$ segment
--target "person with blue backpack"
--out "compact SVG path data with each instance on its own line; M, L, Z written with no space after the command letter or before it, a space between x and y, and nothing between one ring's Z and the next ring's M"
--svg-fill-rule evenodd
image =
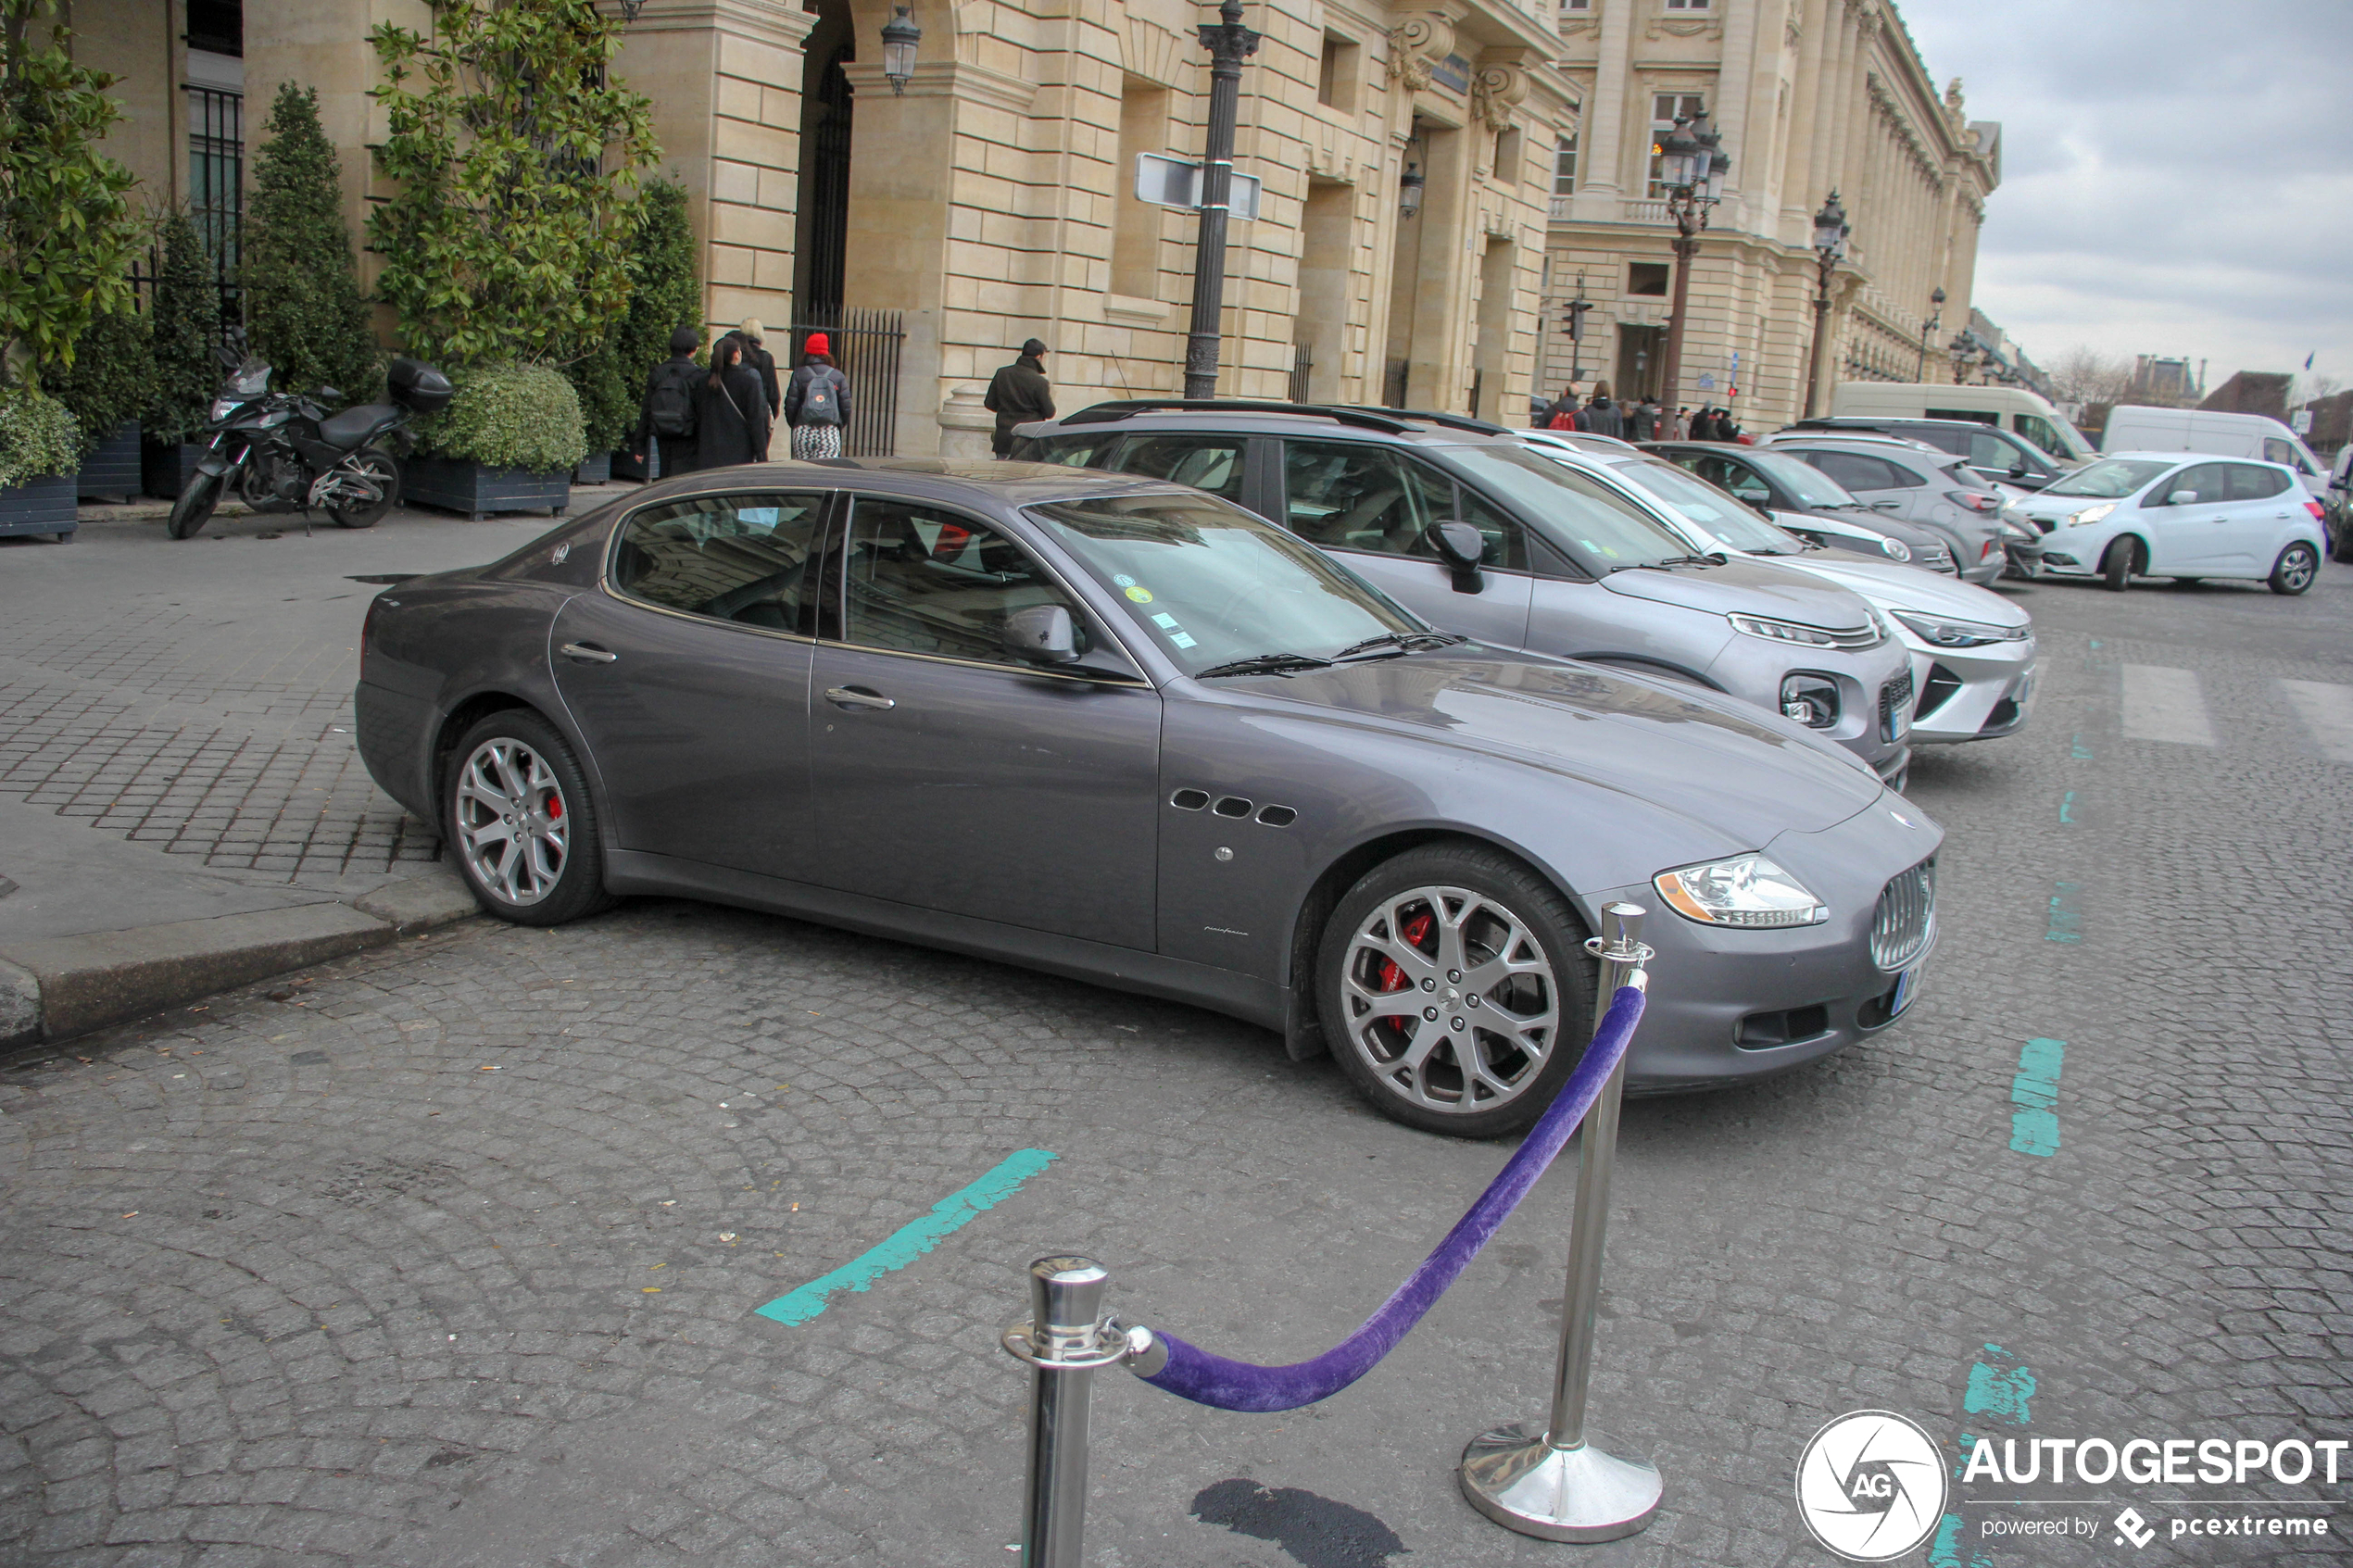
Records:
M849 415L849 387L845 374L833 364L827 333L812 332L803 345L803 363L795 369L784 395L783 414L791 430L792 457L803 460L841 457L843 431Z
M701 339L698 329L680 325L670 337L671 358L652 369L642 398L640 418L627 451L641 467L647 464L649 451L658 454L659 474L668 476L690 471L698 467L698 415L694 383L705 373L693 358Z

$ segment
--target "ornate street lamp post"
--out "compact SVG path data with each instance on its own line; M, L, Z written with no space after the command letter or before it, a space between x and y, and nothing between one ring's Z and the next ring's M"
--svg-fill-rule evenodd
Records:
M1939 285L1931 293L1931 299L1932 309L1931 317L1922 324L1919 359L1914 379L1915 383L1924 382L1925 361L1930 340L1941 326L1942 307L1947 298L1945 291Z
M1675 282L1662 367L1662 400L1670 419L1680 406L1680 382L1691 270L1712 208L1721 198L1722 185L1732 161L1720 148L1721 138L1703 107L1695 120L1680 116L1659 145L1662 160L1662 182L1667 186L1667 210L1678 230L1671 247L1677 259Z
M1959 385L1967 384L1966 376L1977 363L1982 352L1976 344L1964 333L1954 337L1947 348L1954 367L1954 384Z
M1201 25L1198 37L1212 57L1212 80L1201 195L1193 300L1185 366L1185 398L1208 400L1215 396L1218 370L1226 242L1240 71L1243 61L1256 51L1261 35L1243 27L1241 0L1223 0L1219 23Z
M1581 360L1581 346L1584 331L1583 320L1594 305L1584 295L1585 273L1579 272L1575 296L1566 304L1567 334L1572 344L1572 368L1569 378L1571 387L1582 380L1584 375Z
M913 71L922 31L911 19L909 4L896 4L893 18L881 28L884 74L892 86L894 95L902 95Z
M1828 355L1831 278L1844 253L1845 242L1852 230L1835 190L1829 196L1823 208L1814 216L1813 246L1818 258L1818 291L1814 303L1816 316L1805 412L1808 419L1818 416L1825 363Z

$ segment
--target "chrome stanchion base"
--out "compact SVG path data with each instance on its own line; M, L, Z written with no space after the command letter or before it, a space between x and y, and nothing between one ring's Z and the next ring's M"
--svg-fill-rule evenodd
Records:
M1600 1542L1629 1537L1643 1530L1655 1515L1663 1493L1659 1471L1644 1460L1616 1457L1591 1441L1568 1450L1552 1448L1541 1430L1518 1423L1487 1432L1466 1446L1459 1471L1464 1494L1472 1506L1500 1524L1524 1535L1556 1541Z

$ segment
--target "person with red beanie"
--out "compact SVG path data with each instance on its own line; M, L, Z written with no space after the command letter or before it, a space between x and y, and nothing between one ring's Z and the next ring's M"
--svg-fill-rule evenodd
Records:
M791 430L792 457L804 460L841 457L843 449L842 437L850 409L849 389L846 375L833 364L828 333L813 332L803 344L803 363L794 370L784 396L783 414Z

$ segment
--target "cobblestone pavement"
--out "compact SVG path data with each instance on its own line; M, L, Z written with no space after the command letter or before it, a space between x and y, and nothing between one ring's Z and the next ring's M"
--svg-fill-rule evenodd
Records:
M1493 1173L1504 1149L1413 1135L1358 1109L1329 1063L1291 1066L1271 1035L1198 1011L786 921L643 899L551 934L474 922L81 1042L74 1054L0 1074L0 1559L48 1564L976 1564L1013 1562L1026 1376L996 1346L1031 1256L1076 1248L1112 1268L1115 1309L1227 1353L1279 1361L1317 1352L1377 1304ZM1541 1418L1557 1323L1571 1161L1555 1171L1420 1329L1356 1388L1293 1415L1239 1417L1184 1405L1114 1372L1100 1379L1090 1537L1095 1565L1821 1564L1791 1501L1798 1450L1827 1419L1863 1407L1909 1413L1938 1437L2353 1438L2353 1286L2346 1243L2353 759L2280 681L2353 688L2353 577L2334 567L2305 601L2238 588L2031 589L2046 662L2040 712L2023 736L1924 757L1911 795L1947 825L1939 956L1912 1017L1870 1044L1763 1086L1629 1106L1594 1398L1599 1424L1663 1466L1667 1504L1647 1534L1604 1547L1551 1546L1499 1531L1462 1504L1450 1472L1464 1441L1496 1421ZM2347 1485L1965 1486L1936 1566L2272 1561L2290 1545L2167 1534L2222 1500L2353 1525ZM793 1328L751 1314L759 1304L838 1266L1021 1148L1058 1157L1018 1192L911 1264ZM2183 671L2213 744L2128 735L2124 692ZM2062 1040L2053 1153L2034 1154L2036 1096L2015 1084L2032 1040ZM2079 1539L1986 1539L1987 1520L2096 1519ZM2160 1527L2145 1551L2118 1543L2108 1522L2128 1501ZM290 648L257 651L248 680L305 667ZM2303 1562L2345 1556L2334 1536L2303 1542Z

